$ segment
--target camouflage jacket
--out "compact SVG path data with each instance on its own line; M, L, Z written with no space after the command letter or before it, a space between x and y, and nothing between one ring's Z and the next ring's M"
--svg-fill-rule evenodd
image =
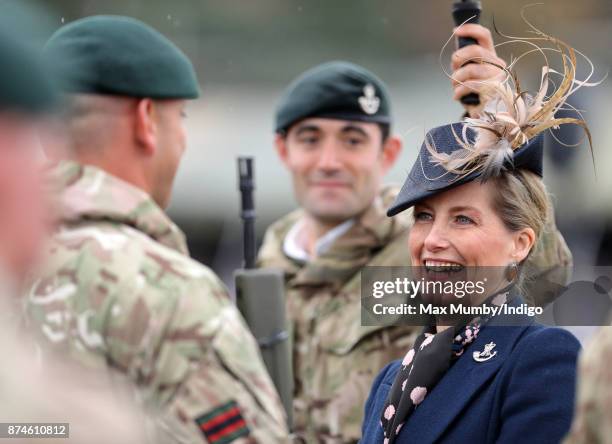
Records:
M306 263L300 263L285 256L283 242L290 229L303 216L300 209L278 221L268 229L259 254L259 267L281 268L285 272L288 314L292 327L294 372L295 380L294 418L295 432L309 443L353 443L359 440L364 407L373 379L386 364L403 356L419 332L419 327L399 326L361 326L360 303L360 269L365 266L405 266L410 264L407 236L412 220L411 212L407 211L393 218L386 217L386 210L399 190L395 188L387 187L382 190L379 197L348 231L334 242L328 251ZM530 259L529 271L565 284L569 274L571 255L563 239L552 222ZM539 294L542 281L536 279L527 285L527 294Z
M189 258L183 234L147 194L97 168L64 161L51 171L51 184L57 188L60 225L50 241L48 261L29 291L26 301L28 315L48 343L64 349L80 361L94 367L111 367L127 374L137 384L145 406L160 412L178 442L241 442L276 443L288 440L284 415L278 396L261 360L256 343L220 281L208 268Z
M603 326L592 339L591 343L584 350L580 359L578 379L578 388L575 415L571 430L564 443L573 444L610 443L612 439L612 369L609 365L612 361L612 326Z
M17 293L11 288L5 286L0 272L0 352L5 358L0 369L0 417L15 422L69 423L65 434L70 438L62 438L61 442L74 443L102 444L110 442L140 444L163 443L157 440L161 433L152 419L147 419L133 398L132 385L119 378L110 380L108 372L103 369L93 369L85 368L72 360L68 360L60 353L42 352L28 332L22 328ZM33 443L33 438L11 439L13 443Z

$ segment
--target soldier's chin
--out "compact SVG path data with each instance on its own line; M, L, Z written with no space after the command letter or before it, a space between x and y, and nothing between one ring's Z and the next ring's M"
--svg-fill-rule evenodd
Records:
M331 202L318 202L310 204L303 204L304 207L312 217L326 223L340 223L352 218L360 214L361 210L352 205L343 205L337 201Z

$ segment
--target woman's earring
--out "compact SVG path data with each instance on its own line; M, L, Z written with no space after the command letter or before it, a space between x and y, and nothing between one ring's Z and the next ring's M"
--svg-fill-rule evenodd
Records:
M517 279L519 271L518 264L515 262L511 262L506 268L505 272L505 276L506 278L509 282L513 282Z

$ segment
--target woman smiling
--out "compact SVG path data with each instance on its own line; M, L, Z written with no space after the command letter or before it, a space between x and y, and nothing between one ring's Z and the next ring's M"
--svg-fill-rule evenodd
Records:
M509 73L502 83L489 86L486 110L477 118L436 128L429 132L413 167L388 215L392 216L413 207L414 225L409 234L409 248L413 266L420 266L427 273L448 273L492 267L500 271L498 283L479 299L470 304L515 307L523 304L519 284L521 267L532 251L551 213L549 199L542 181L543 145L541 132L564 123L576 123L586 128L584 122L574 119L555 119L554 115L576 87L574 50L553 38L540 33L537 38L551 42L563 57L564 74L557 89L547 97L548 77L553 71L545 66L540 90L534 97L520 90L517 79ZM460 317L451 322L441 317L424 330L402 361L395 361L383 369L374 382L365 409L362 443L454 442L487 443L557 443L565 435L571 423L574 395L576 359L580 348L577 340L567 331L538 325L531 316L502 314L496 316ZM443 306L452 302L448 299L433 301Z

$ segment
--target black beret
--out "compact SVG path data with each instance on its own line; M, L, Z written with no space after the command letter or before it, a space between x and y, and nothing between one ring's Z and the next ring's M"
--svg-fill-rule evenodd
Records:
M334 61L317 66L305 72L291 83L283 95L277 107L275 127L276 132L286 131L290 126L299 121L311 117L321 117L391 124L389 95L385 85L378 77L364 68L348 62Z
M6 33L3 26L0 35L0 60L2 60L2 69L0 69L0 109L7 109L35 113L46 111L54 104L57 97L50 78L47 74L40 57L34 50L16 38L15 32Z
M387 211L387 215L391 217L413 206L422 200L458 186L475 180L482 175L482 171L476 171L464 177L447 171L442 165L431 161L431 155L425 142L421 146L419 154L410 172L393 204ZM514 151L512 161L503 164L508 170L517 169L525 169L533 172L542 178L543 170L543 138L541 133ZM426 140L439 153L449 153L464 149L457 141L455 135L461 135L464 128L465 123L455 123L434 128L427 133ZM475 139L475 132L469 127L467 133L467 139L472 144Z
M199 89L196 75L193 66L184 53L158 31L136 19L120 16L93 16L78 20L62 27L51 36L45 48L46 56L57 62L63 90L70 93L85 93L119 95L160 99L189 99L198 97Z

